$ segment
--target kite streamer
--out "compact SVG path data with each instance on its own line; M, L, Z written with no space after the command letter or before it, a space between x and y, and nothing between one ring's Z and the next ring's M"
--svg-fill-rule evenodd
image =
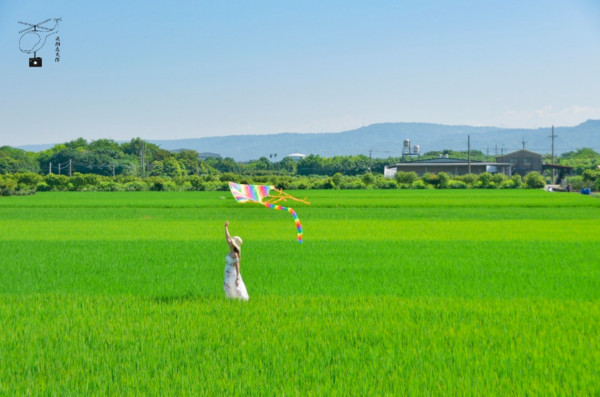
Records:
M303 232L301 224L296 212L295 212L293 208L287 207L282 206L269 203L262 203L268 208L269 208L277 210L290 212L293 218L296 225L297 231L297 239L299 243L302 243L303 236Z
M255 202L263 205L268 208L276 210L289 212L293 216L297 231L297 239L300 244L303 240L303 230L297 214L293 208L274 204L280 201L290 199L308 204L311 204L305 200L298 199L284 192L280 189L277 189L273 186L237 184L239 183L229 182L229 186L232 194L238 203ZM273 191L278 193L273 196L268 196Z

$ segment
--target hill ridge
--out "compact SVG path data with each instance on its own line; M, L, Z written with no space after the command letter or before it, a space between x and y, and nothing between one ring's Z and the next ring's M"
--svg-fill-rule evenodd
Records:
M419 145L422 152L450 149L457 151L467 150L467 135L470 135L471 149L498 155L521 149L525 140L525 149L544 154L551 153L551 126L534 129L504 128L489 126L450 125L420 122L383 122L369 125L346 131L313 133L283 132L272 134L233 135L167 140L148 139L147 141L158 145L165 150L191 149L201 152L217 153L224 157L231 157L238 161L246 161L276 154L278 160L291 153L315 154L325 157L344 155L372 154L376 157L399 157L402 153L403 141L410 138L411 146ZM600 150L600 120L588 120L578 125L570 127L555 127L555 153L559 154L583 147L591 147L596 150ZM25 145L18 148L33 151L43 150L55 145Z

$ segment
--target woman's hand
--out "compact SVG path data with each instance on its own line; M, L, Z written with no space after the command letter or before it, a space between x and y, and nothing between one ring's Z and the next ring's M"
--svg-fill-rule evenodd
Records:
M228 227L229 226L229 222L227 221L225 221L225 227Z
M239 278L236 278L236 281L235 284L237 288L239 285Z

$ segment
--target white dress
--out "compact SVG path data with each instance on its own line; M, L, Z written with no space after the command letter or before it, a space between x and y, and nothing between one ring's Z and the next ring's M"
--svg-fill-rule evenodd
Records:
M225 273L224 278L224 282L223 287L227 298L241 299L245 300L249 300L249 296L245 285L240 274L238 286L236 286L236 271L235 264L239 259L235 258L235 259L227 255L225 259L226 259Z

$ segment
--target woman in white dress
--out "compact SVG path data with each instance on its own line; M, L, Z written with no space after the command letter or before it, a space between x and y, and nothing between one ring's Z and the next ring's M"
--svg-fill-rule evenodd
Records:
M225 274L223 287L227 298L248 300L249 298L247 290L240 273L241 249L242 239L238 236L231 237L228 230L229 221L225 221L225 233L227 242L229 246L230 250L226 258Z

